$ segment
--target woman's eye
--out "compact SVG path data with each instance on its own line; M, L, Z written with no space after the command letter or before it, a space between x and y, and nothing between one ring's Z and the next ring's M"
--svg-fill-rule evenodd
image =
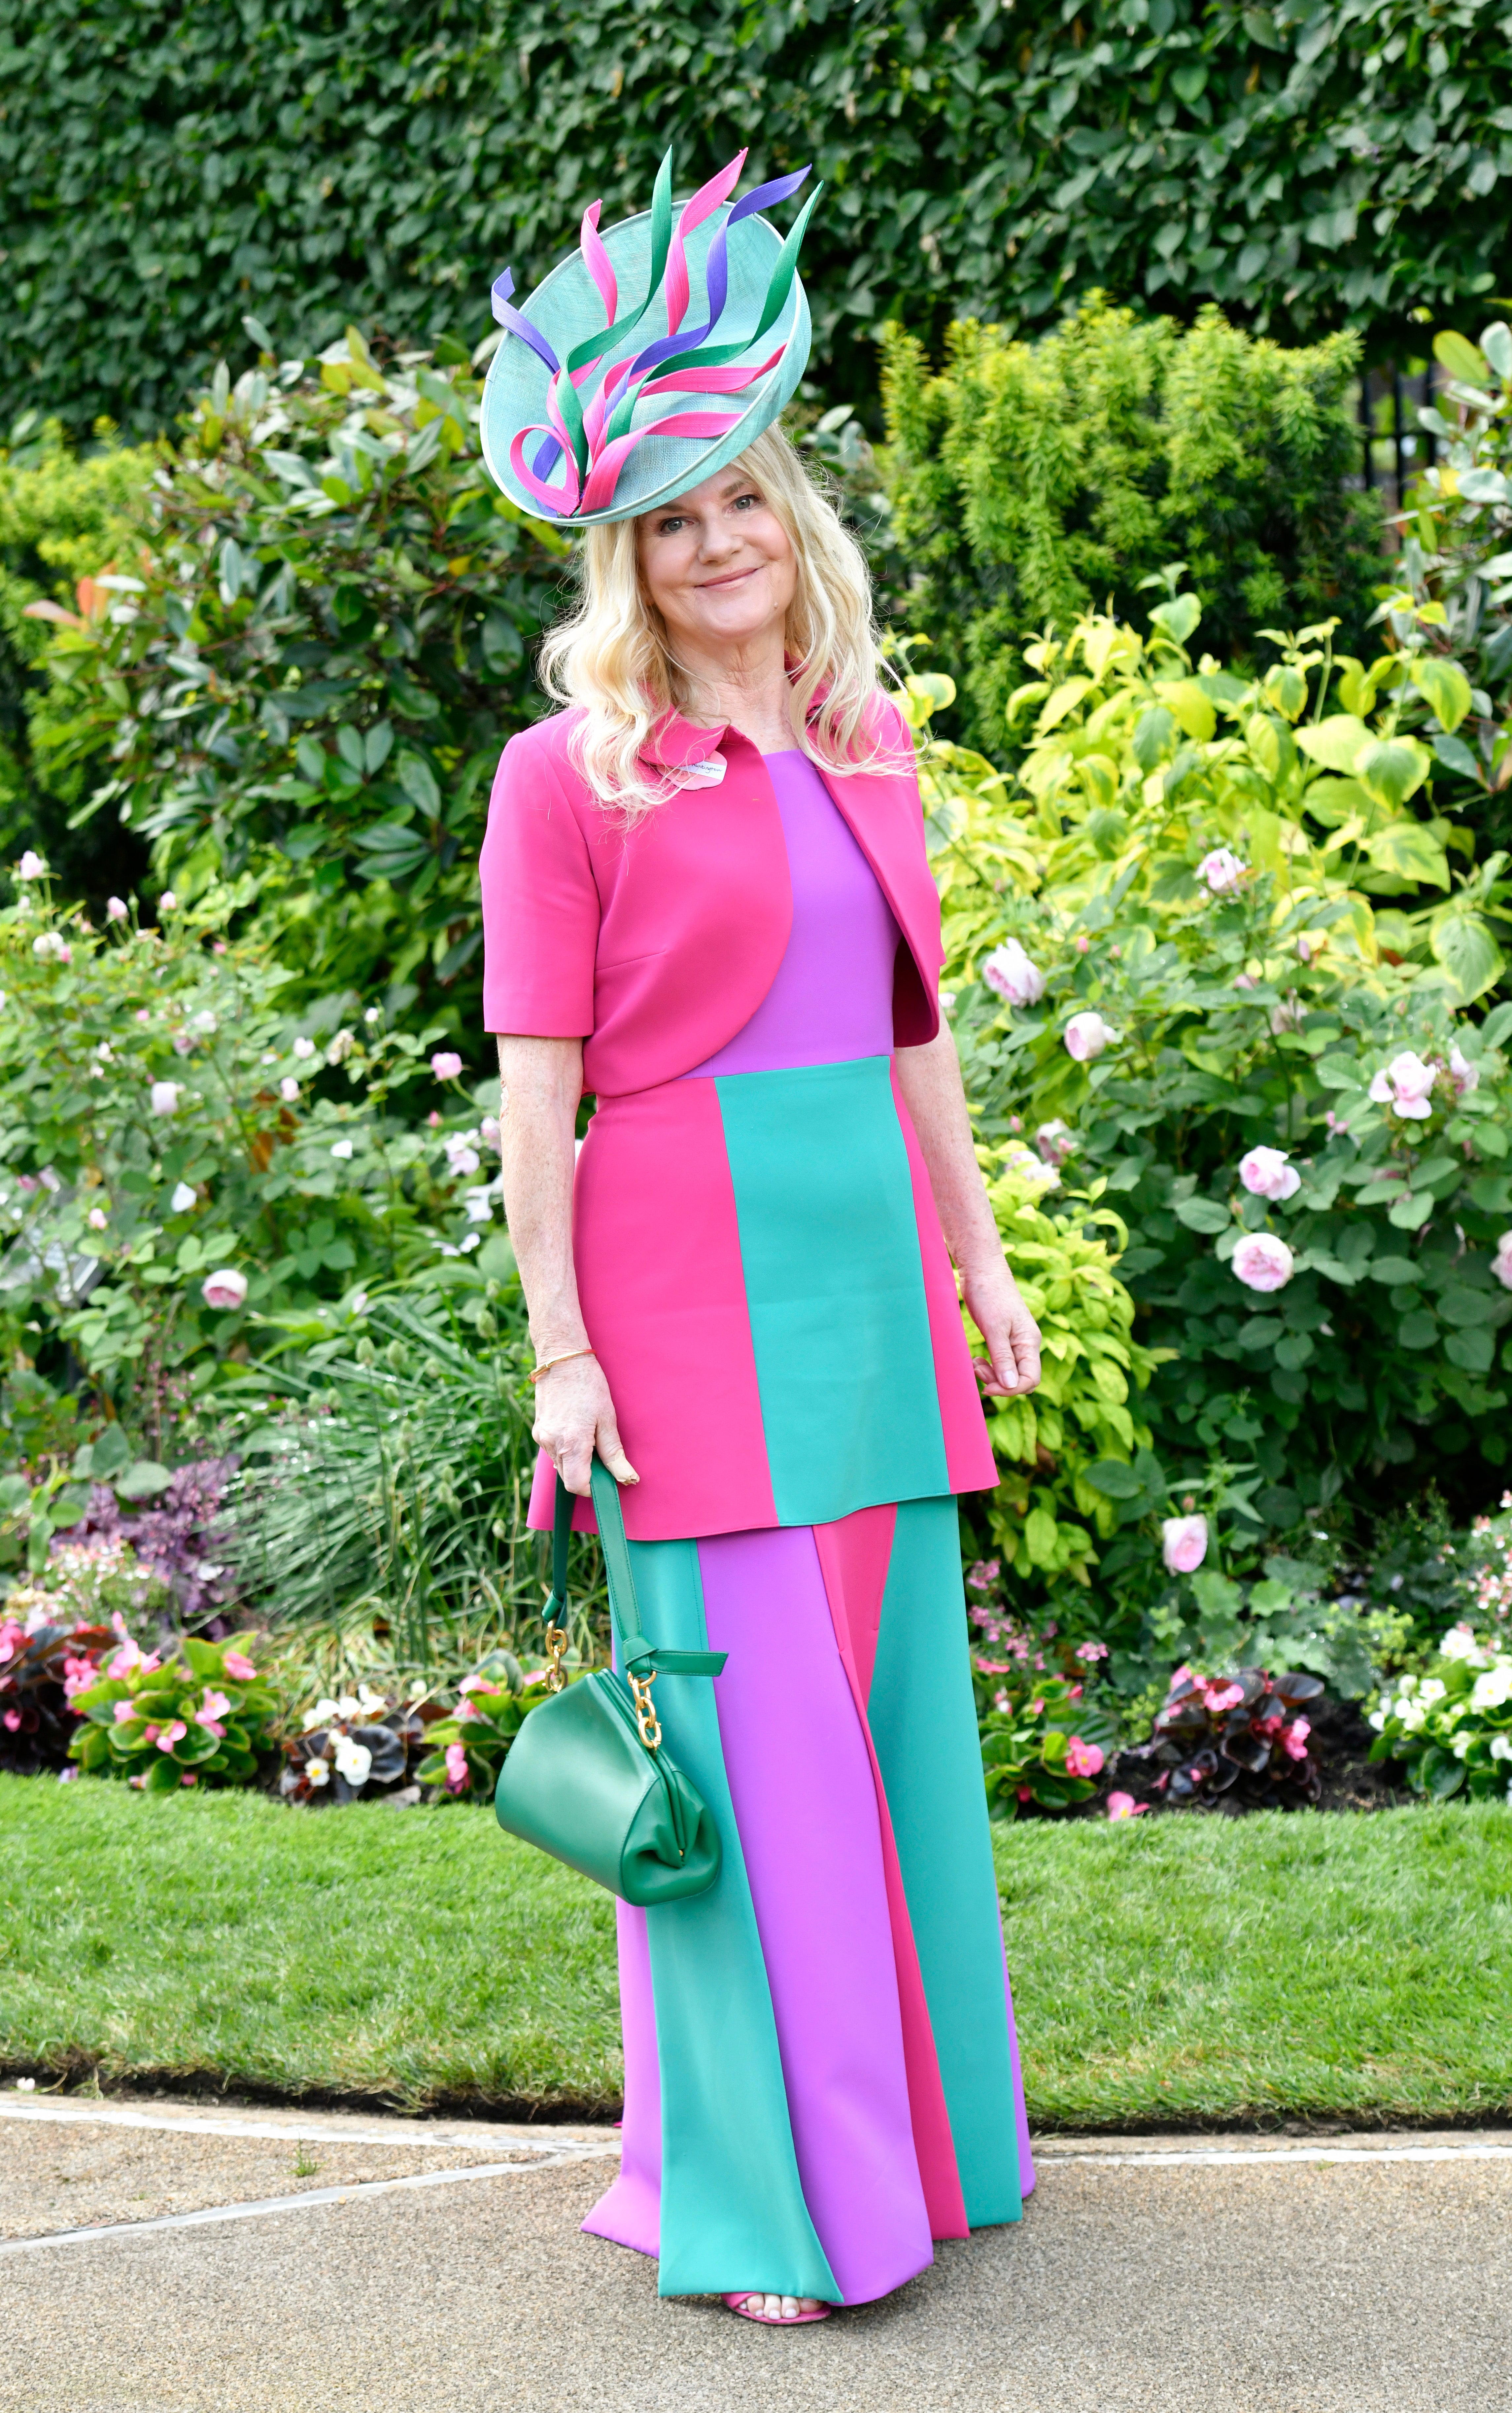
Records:
M735 499L734 509L744 510L749 507L759 508L760 498L753 493L741 496Z

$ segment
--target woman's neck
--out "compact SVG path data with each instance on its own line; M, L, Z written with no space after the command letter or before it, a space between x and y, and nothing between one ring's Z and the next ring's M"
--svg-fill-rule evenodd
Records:
M790 709L791 691L780 633L775 642L737 654L718 655L700 649L694 659L683 654L679 663L687 688L686 717L697 726L731 726L764 753L790 749L796 742Z

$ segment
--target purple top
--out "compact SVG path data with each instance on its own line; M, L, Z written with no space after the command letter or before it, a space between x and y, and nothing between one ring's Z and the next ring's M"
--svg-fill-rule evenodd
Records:
M877 880L815 765L796 748L762 756L775 792L785 834L793 897L793 918L786 949L770 990L748 1023L721 1049L687 1077L704 1077L853 1060L892 1054L894 967L901 933Z

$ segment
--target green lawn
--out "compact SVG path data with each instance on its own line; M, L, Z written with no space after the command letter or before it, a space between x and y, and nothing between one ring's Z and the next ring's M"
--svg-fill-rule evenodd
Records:
M506 1837L483 1810L291 1812L257 1795L146 1798L111 1784L0 1779L0 2066L15 2072L133 2075L380 2096L415 2108L449 2099L605 2111L616 2101L619 2067L609 1900ZM1355 1817L1170 1818L1114 1826L1031 1824L999 1832L996 1845L1032 2116L1040 2127L1327 2114L1442 2120L1512 2109L1512 1812L1448 1807Z

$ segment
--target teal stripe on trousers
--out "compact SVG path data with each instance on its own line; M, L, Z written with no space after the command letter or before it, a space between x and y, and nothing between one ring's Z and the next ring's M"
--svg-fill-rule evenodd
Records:
M670 2296L756 2290L838 2302L839 2290L806 2207L797 2163L770 1987L725 1769L712 1679L662 1675L654 1689L667 1748L698 1789L719 1826L723 1853L722 1873L706 1893L647 1910L661 2085L663 2138L659 2294ZM658 1648L707 1650L708 1641L696 1540L629 1544L642 1631Z
M972 2228L1020 2218L1021 2203L1001 1925L969 1663L956 1502L946 1497L900 1503L867 1713L886 1789L935 2044L968 2220Z
M717 1077L716 1084L735 1196L745 1286L777 1522L785 1525L832 1522L859 1507L949 1491L910 1168L885 1056L834 1064Z

